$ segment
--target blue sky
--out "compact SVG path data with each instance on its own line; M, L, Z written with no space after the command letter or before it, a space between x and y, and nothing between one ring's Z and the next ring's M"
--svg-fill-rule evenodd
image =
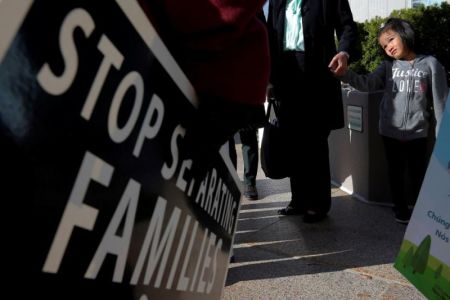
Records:
M444 1L442 0L416 0L412 2L416 2L421 3L427 5L439 4Z

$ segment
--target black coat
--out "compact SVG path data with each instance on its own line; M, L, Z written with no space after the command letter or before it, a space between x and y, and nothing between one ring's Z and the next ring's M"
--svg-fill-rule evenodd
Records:
M340 128L344 125L340 81L333 77L328 68L328 64L337 52L342 51L349 53L351 61L357 59L359 55L357 46L358 40L357 28L352 16L348 0L303 0L301 5L305 52L305 68L309 78L315 78L308 91L301 91L301 95L293 95L293 97L303 97L301 100L304 104L304 95L308 97L305 109L314 110L309 112L320 111L321 121L325 129L333 129ZM285 10L286 0L269 0L269 12L267 24L269 35L272 65L271 82L277 92L277 85L283 80L284 70L278 66L283 50L283 40L285 24ZM335 33L338 41L336 46Z

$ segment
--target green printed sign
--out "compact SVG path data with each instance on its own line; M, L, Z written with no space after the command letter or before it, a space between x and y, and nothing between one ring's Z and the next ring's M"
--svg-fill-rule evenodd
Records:
M450 108L448 100L437 140L413 214L409 224L398 256L394 266L429 299L450 299L450 138Z

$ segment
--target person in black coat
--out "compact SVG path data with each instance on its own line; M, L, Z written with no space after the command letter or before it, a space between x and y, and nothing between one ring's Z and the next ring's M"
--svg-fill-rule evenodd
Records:
M260 124L260 126L249 126L240 130L239 135L242 146L242 154L244 166L244 172L243 176L244 184L244 190L243 195L245 199L252 200L258 200L258 194L256 186L256 180L258 168L259 161L258 150L259 152L258 141L258 127L261 127L265 124ZM257 15L258 19L266 25L266 20L263 9ZM265 115L264 107L262 105L260 114Z
M350 59L357 59L358 32L347 0L270 0L267 24L271 51L271 68L270 81L272 85L271 92L280 103L279 124L287 141L286 155L289 157L288 172L290 179L292 198L289 205L278 212L282 215L303 215L304 222L316 222L325 218L331 207L331 195L328 138L330 131L344 126L343 109L340 81L335 77L345 73Z

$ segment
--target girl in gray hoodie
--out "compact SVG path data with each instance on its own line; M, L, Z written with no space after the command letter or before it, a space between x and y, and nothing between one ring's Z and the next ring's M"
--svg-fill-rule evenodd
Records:
M406 196L405 175L410 177L413 195L417 199L426 169L427 163L427 136L429 131L430 121L433 113L436 120L436 135L438 130L448 92L445 68L432 56L422 55L415 53L415 35L411 25L407 21L391 17L380 29L378 33L378 42L388 59L382 62L373 73L365 75L360 75L350 70L340 79L361 91L374 91L384 89L384 93L380 106L379 132L382 136L388 165L389 180L394 206L394 211L397 222L402 223L408 223L411 214Z

